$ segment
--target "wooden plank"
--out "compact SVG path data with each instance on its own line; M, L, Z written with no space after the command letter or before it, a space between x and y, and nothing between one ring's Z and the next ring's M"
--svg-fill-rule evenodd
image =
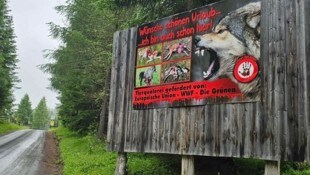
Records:
M124 120L126 104L125 98L126 94L126 83L129 81L127 80L126 79L128 62L129 46L127 42L129 37L130 31L131 30L124 30L126 31L122 31L121 42L121 54L119 67L118 71L121 72L117 74L118 76L119 82L117 87L116 88L118 92L116 98L116 102L117 112L115 116L116 117L115 134L115 143L114 145L115 149L119 151L119 152L123 152L123 147L124 141L123 137L124 129L123 131L124 125Z
M251 115L255 116L255 123L251 132L253 139L253 146L251 152L251 156L249 157L261 157L262 147L260 145L261 132L258 131L262 130L260 129L265 127L262 124L263 119L262 118L261 111L259 109L259 103L256 103L252 112L254 113Z
M108 120L108 124L107 143L109 144L108 148L111 150L114 150L113 144L114 140L114 136L115 118L115 114L116 104L115 106L116 100L116 96L117 92L116 92L115 88L117 85L117 73L119 61L120 53L120 48L121 48L119 40L120 38L120 33L119 31L114 33L113 46L112 64L111 71L110 95L109 106L108 114L109 116Z
M182 166L181 175L195 175L194 160L194 156L182 156Z
M126 74L125 90L132 92L134 88L134 81L135 73L134 69L131 68L135 66L135 62L136 52L132 51L136 49L136 40L135 40L137 33L137 29L135 28L131 28L130 32L129 39L127 39L127 44L129 40L133 42L129 42L128 46L129 46L126 56L126 64L127 66L125 74ZM125 98L124 103L125 109L123 121L123 126L122 130L123 130L122 140L124 140L124 143L122 148L121 149L123 152L126 147L126 143L128 143L123 139L128 139L130 138L126 137L128 132L129 132L130 124L127 123L131 123L131 118L133 114L133 110L131 106L132 102L132 94L130 93L125 93Z
M305 33L306 59L306 63L305 65L308 69L310 65L310 57L309 59L310 53L310 48L309 50L310 44L310 20L308 20L308 18L310 15L310 10L307 9L310 9L310 1L305 1L304 4L304 8L305 16L304 14L305 24ZM310 141L310 127L309 129L310 119L309 115L310 113L310 107L309 109L310 103L309 105L310 99L309 93L310 91L310 71L307 71L305 75L306 77L306 83L305 81L306 87L306 92L305 96L306 98L305 105L307 109L306 112L306 118L305 123L307 127L307 142L309 146ZM306 156L307 161L310 161L310 149L307 145L306 153L307 157Z
M206 129L205 142L205 150L204 154L209 155L215 156L215 135L216 123L215 116L211 113L216 110L215 105L209 105L205 107L205 121L206 121L205 125Z
M142 149L146 150L144 149L148 150L151 150L152 145L153 129L153 118L152 118L154 111L152 110L148 110L148 113L146 117L146 124L145 133L143 130L144 134L144 140L145 142L144 147L146 147Z
M125 153L118 153L117 161L115 171L115 175L126 175L127 173L127 154Z
M288 146L288 131L287 133L288 127L288 116L286 110L287 112L287 105L288 89L286 88L287 80L286 75L285 75L287 71L286 60L286 52L279 52L278 54L279 56L281 68L279 69L278 74L281 74L281 77L279 79L279 86L278 90L280 94L279 99L280 102L282 102L280 108L283 110L279 110L279 114L280 118L279 119L281 124L279 129L281 130L280 139L280 151L281 157L284 156L285 158L286 154L283 154L286 149ZM285 22L286 12L282 10L280 10L280 12L278 16L279 23L279 27L278 32L280 36L280 39L279 50L285 50L285 42L283 42L285 38L285 30L286 32L285 26ZM285 1L278 2L280 7L285 8Z
M306 60L307 62L306 51L306 44L305 40L306 36L305 7L305 2L301 1L296 1L296 14L297 18L296 22L296 26L298 26L296 31L297 33L297 38L296 36L297 42L297 55L296 55L299 60L298 61L297 69L299 74L298 75L298 97L298 109L297 113L299 126L298 127L298 133L299 137L298 142L298 159L301 160L305 160L307 156L306 154L307 150L306 151L307 139L307 130L305 129L308 129L307 118L308 115L307 110L310 107L306 104L308 104L307 93L308 95L307 88L307 81L306 77L307 73Z
M280 175L280 161L266 161L265 164L265 170L264 175Z
M295 14L296 14L294 7L293 9L294 2L286 2L289 6L288 10L287 11L287 22L288 20L286 37L288 38L287 41L287 72L288 92L289 92L288 97L288 126L289 124L288 130L290 143L289 144L289 149L295 149L295 150L288 158L293 160L297 158L296 152L298 149L297 150L298 135L297 137L298 132L297 130L298 122L296 114L297 107L296 90L297 83L296 78L297 78L296 73L297 69L296 64L296 39L296 29L294 28L296 20Z
M171 108L167 108L164 110L165 112L164 118L165 117L164 121L167 121L164 124L164 133L163 131L164 136L164 140L163 143L164 141L163 148L164 152L168 152L167 153L171 152L172 149L173 151L173 147L171 146L172 142L172 138L171 135L172 131L173 121L172 109Z
M173 141L171 149L171 152L176 152L174 153L180 154L181 152L181 146L180 142L181 138L181 127L180 121L181 123L181 118L180 116L181 114L179 109L173 109L172 118L173 116L173 122L172 131L171 136L172 134Z
M262 148L261 156L265 155L268 150L268 142L266 142L266 138L267 134L266 128L268 121L267 122L268 111L265 111L267 105L268 90L269 84L268 80L269 70L268 65L270 65L268 58L269 54L269 30L270 30L268 18L269 18L271 12L270 11L271 2L266 0L262 0L261 3L261 40L266 42L262 43L261 44L261 56L260 60L261 70L261 104L260 109L262 113L262 124L265 128L261 128L259 132L261 132L260 145Z

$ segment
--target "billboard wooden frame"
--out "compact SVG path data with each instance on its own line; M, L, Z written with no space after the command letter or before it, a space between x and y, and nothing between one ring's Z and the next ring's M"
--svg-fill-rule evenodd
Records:
M108 149L122 153L129 152L162 153L170 154L227 157L255 158L274 161L284 160L289 161L310 161L310 108L309 104L310 96L310 73L309 69L310 65L310 21L306 20L310 12L305 10L310 8L310 1L272 0L262 0L261 25L261 100L257 102L232 104L217 104L202 106L139 110L132 110L132 93L133 87L135 51L137 28L116 32L114 36L110 102L108 129Z

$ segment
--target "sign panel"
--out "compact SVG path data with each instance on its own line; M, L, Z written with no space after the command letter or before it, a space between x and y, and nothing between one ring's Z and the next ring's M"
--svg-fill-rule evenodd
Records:
M191 106L219 103L251 102L259 100L259 81L260 35L260 2L245 0L237 2L226 1L206 6L183 13L172 16L138 27L137 42L135 76L135 86L133 94L133 105L135 109L140 109L166 107Z

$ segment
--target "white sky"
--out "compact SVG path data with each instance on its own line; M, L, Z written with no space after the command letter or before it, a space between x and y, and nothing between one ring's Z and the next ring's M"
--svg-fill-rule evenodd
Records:
M41 99L45 96L48 108L55 108L59 102L57 99L57 93L47 88L51 86L48 78L50 75L43 73L37 66L48 62L49 60L43 57L44 53L43 51L47 49L52 50L58 47L59 42L49 37L49 28L47 23L52 22L59 24L63 24L63 17L54 10L54 7L61 4L64 4L65 0L8 0L8 7L11 12L10 16L13 16L15 35L17 36L16 40L17 50L17 59L19 59L18 68L18 76L21 82L16 85L22 89L14 89L15 104L19 104L22 97L27 93L29 96L32 104L32 108L35 108Z

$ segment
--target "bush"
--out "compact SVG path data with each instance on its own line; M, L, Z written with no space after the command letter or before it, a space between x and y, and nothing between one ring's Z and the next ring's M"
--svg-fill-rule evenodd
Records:
M310 175L310 163L294 162L282 162L281 165L281 169L282 175Z
M0 120L0 134L3 134L19 130L24 129L28 128L24 126L20 126L16 124L10 123L6 121Z
M128 175L178 175L181 173L180 170L181 161L180 156L172 155L147 154L135 153L131 153L129 154L128 155Z

